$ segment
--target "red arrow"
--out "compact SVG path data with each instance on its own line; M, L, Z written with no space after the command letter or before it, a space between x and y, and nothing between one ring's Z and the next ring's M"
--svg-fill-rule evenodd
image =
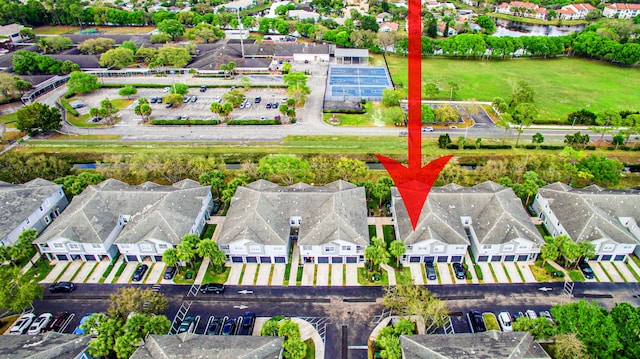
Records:
M422 45L421 36L422 29L421 18L421 0L409 0L408 19L408 118L408 163L407 167L385 156L375 155L383 165L393 180L399 191L409 215L414 231L417 225L421 212L430 190L438 175L453 155L439 158L422 167L421 103L421 49Z

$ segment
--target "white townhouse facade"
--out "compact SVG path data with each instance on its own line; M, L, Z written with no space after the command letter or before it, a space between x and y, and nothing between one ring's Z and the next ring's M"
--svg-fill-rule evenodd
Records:
M545 20L548 13L547 9L543 8L536 4L528 2L517 1L513 1L508 3L504 2L497 6L495 10L498 13L506 14L515 16L519 16L533 18Z
M631 19L640 14L640 4L615 3L606 6L603 10L603 16L609 18Z
M62 186L46 180L38 178L23 184L15 185L0 181L0 245L11 245L15 243L22 232L29 229L35 229L38 235L57 218L67 206L69 202L63 190Z
M578 4L572 4L564 6L560 9L557 10L558 18L565 20L574 20L585 19L586 15L595 10L595 7L588 3L580 3Z
M217 242L220 249L226 253L229 260L234 263L287 263L292 242L298 242L302 262L325 263L357 263L364 260L364 250L369 243L366 213L366 200L364 188L342 181L338 181L322 186L313 186L302 183L284 187L264 180L260 180L238 188L232 200Z
M594 185L579 189L575 189L563 183L557 182L539 189L532 207L550 234L554 236L566 235L576 242L588 241L594 245L596 252L594 260L603 261L624 261L635 250L636 254L640 254L638 249L640 242L640 191L634 190L608 190Z
M122 253L127 261L141 261L147 259L154 261L160 261L165 250L178 244L183 236L190 233L201 235L213 203L210 188L203 186L192 180L183 180L171 186L164 186L149 182L134 186L110 178L95 186L90 186L72 200L67 211L34 242L40 252L49 259L64 260L98 261L106 259L112 260L118 253Z
M408 262L461 262L469 248L476 262L531 261L536 259L544 242L519 200L512 189L503 187L490 181L468 188L454 184L432 188L423 207L419 221L414 232L406 208L397 188L392 187L392 211L394 219L396 237L405 243L406 252L403 259Z

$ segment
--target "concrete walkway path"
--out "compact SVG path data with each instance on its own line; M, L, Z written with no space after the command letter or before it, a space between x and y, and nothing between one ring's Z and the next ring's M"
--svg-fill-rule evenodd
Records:
M74 282L79 283L84 283L89 275L94 269L98 264L99 263L94 261L92 262L86 262L82 267L77 273L75 277L73 279Z
M40 253L36 252L36 253L25 265L21 270L21 273L25 273L33 267L33 263L37 263L36 262L40 257L41 256Z
M208 258L204 258L199 268L199 270L195 278L194 283L195 284L202 284L206 275L208 269L210 265L210 258L206 257Z
M589 264L594 272L595 276L599 282L611 282L605 273L605 272L598 262L592 261Z
M132 261L127 263L124 270L116 282L118 284L126 284L130 282L131 278L137 267L140 263L136 261Z
M471 282L474 284L478 284L479 282L477 275L474 268L474 264L472 259L468 251L466 251L465 254L465 264L467 264L469 271L471 275Z
M42 283L52 283L56 282L56 280L66 268L70 263L69 261L58 261L54 266L54 267L44 279L39 282Z
M487 262L480 262L478 264L482 272L483 276L484 283L495 283L495 281L491 272L491 271Z
M314 278L316 267L317 266L313 263L305 263L303 266L303 270L301 284L303 286L313 286L314 284Z
M521 273L524 278L524 282L526 283L530 283L537 282L534 275L533 274L530 267L533 263L531 262L516 262L516 264L520 270Z
M517 266L515 262L503 262L504 269L508 274L511 281L511 283L523 283L523 280L518 271L518 270Z
M225 284L230 285L238 285L241 276L243 271L244 265L243 263L232 263L229 275Z
M80 260L73 260L65 270L64 272L60 277L58 281L72 281L79 269L83 266L84 262Z
M421 263L409 263L409 267L413 278L414 284L419 285L425 285L422 273L423 268Z
M291 268L289 278L289 286L296 286L297 273L299 265L300 255L299 248L296 244L293 249L291 264Z
M255 276L258 269L258 264L254 263L247 263L245 267L244 272L242 279L242 283L240 283L244 286L249 286L254 285Z
M315 349L315 359L325 359L325 351L324 344L319 334L312 325L308 322L302 319L298 318L291 318L291 321L299 325L300 335L300 340L304 341L311 338L314 343Z
M284 280L284 275L286 268L286 264L281 263L273 264L274 268L273 273L270 284L272 286L283 286Z
M261 263L257 276L256 285L259 286L268 286L269 284L269 278L271 273L272 265L267 263L263 263L262 265Z
M105 283L112 283L115 277L115 275L120 267L124 262L124 256L120 255L118 258L112 269L104 282Z
M98 283L103 274L106 270L110 263L110 261L108 260L103 260L99 262L98 262L94 270L91 274L86 280L85 283Z
M614 264L617 269L618 269L622 276L627 282L632 283L637 283L637 281L633 274L629 269L629 268L626 263L620 262L615 262Z
M441 284L453 284L454 282L451 273L449 269L449 264L447 263L435 263L435 264Z
M397 285L396 282L395 269L390 266L386 264L382 264L381 267L383 270L387 271L388 275L388 283L390 286L394 286Z
M330 264L319 264L317 265L316 278L316 286L328 286L329 284L329 272Z
M342 286L343 284L344 270L344 265L342 264L332 264L331 267L331 281L330 285L333 286Z
M167 265L163 262L157 262L153 263L149 263L154 265L151 267L150 265L149 273L144 283L149 284L158 284L163 276L166 266ZM204 260L203 263L200 268L204 265Z
M360 285L358 281L358 264L345 264L346 277L346 281L345 285L348 286L358 286Z
M603 262L599 262L603 269L606 273L610 277L612 282L624 282L623 278L620 275L616 269L613 265L613 263L608 261L601 261Z

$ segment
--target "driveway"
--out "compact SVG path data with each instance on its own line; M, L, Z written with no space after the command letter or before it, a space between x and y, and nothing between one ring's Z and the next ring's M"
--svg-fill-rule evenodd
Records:
M73 280L78 283L84 283L89 275L94 269L98 264L98 262L86 262L82 267L77 273Z
M59 281L71 281L75 276L75 275L82 266L85 263L80 260L75 260L71 262L70 262L69 266L68 266L58 280Z
M599 262L594 261L590 261L589 264L593 271L595 275L595 276L599 282L610 282L610 281L602 267Z
M249 286L254 285L254 282L256 274L258 268L258 264L254 263L247 263L245 267L241 285L245 286Z
M272 265L270 264L265 263L261 264L259 269L256 281L256 285L259 286L268 286L269 284L269 278L271 273Z
M438 272L441 284L453 284L453 280L449 268L449 264L447 263L434 263L436 264L436 268Z
M232 285L238 285L241 276L243 271L244 265L243 263L232 263L231 266L230 273L225 284Z
M477 263L482 271L484 283L495 283L495 281L492 274L488 263L486 262L479 262L481 263Z
M511 283L521 283L524 281L523 280L518 271L517 263L515 262L503 262L504 269L507 273L508 274L511 281Z
M134 261L127 263L125 268L123 272L121 274L116 283L121 284L125 284L130 282L131 278L137 267L139 263L140 262Z
M615 262L614 264L615 266L619 271L626 282L635 283L637 282L636 278L630 270L626 263L620 262Z
M612 282L624 282L624 280L615 267L613 263L614 262L604 261L600 262L600 263L603 269L609 276L612 280Z
M328 286L329 284L329 274L330 264L319 264L317 265L316 278L316 286Z
M359 286L358 277L357 272L358 274L358 265L356 264L345 264L346 278L346 286Z
M285 274L286 265L284 264L279 263L273 265L273 274L272 276L270 285L275 286L282 286L284 282L284 272Z
M331 267L331 286L342 286L343 284L344 270L344 265L342 264L332 264Z
M313 263L305 263L303 266L303 270L301 284L303 286L313 286L314 284L314 278L316 267L317 266Z
M159 283L164 273L165 267L166 267L166 263L162 262L157 262L153 263L149 263L148 265L150 265L149 273L145 281L146 284L155 284Z
M44 279L39 282L42 283L52 283L56 282L56 280L63 272L70 263L71 262L65 261L58 261L54 266L54 267Z
M506 274L502 264L501 262L496 262L488 264L493 268L493 272L498 283L510 283L509 278Z
M422 272L424 269L423 270L423 265L420 263L409 263L409 267L414 281L414 284L419 285L425 285ZM431 281L434 283L428 283L431 284L437 284L437 281Z

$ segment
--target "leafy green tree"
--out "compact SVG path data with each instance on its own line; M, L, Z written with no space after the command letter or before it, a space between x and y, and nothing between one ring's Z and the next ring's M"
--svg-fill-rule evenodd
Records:
M95 172L89 171L85 171L77 175L69 175L64 177L56 178L54 181L55 183L63 185L63 189L67 197L71 198L83 192L86 187L90 185L95 185L105 180L105 177L101 174Z
M157 24L158 31L168 34L174 41L175 37L183 35L185 31L184 27L179 21L171 19L167 19Z
M163 97L163 98L162 102L166 104L171 104L174 106L178 106L182 104L184 99L183 95L177 94L168 94Z
M379 207L382 207L383 203L390 201L391 187L393 184L393 180L387 176L383 176L378 179L374 186L372 190L372 194L379 200Z
M544 141L544 137L541 133L537 132L532 136L532 143L536 144L536 148L539 148L540 146Z
M415 333L416 331L416 324L410 320L405 318L401 318L394 326L394 331L396 335L410 335Z
M412 285L408 286L401 285L394 287L384 288L384 306L402 315L416 315L421 317L424 321L427 333L432 333L438 328L443 326L449 319L449 311L445 302L433 296L426 287Z
M555 327L548 319L544 317L540 317L533 319L526 317L519 317L513 324L513 331L526 331L530 333L536 340L545 339L552 337L556 332Z
M138 99L138 103L134 106L134 113L142 117L143 122L148 121L149 118L152 112L152 109L147 99L143 97Z
M50 107L38 102L37 102L23 106L16 111L17 120L16 127L19 131L26 132L32 135L40 133L46 133L58 130L61 128L61 123L62 119L59 110L55 107Z
M591 128L594 132L601 133L601 137L599 141L600 146L603 142L604 135L610 131L609 125L610 126L618 127L621 121L622 123L622 118L618 112L614 110L608 109L598 114L595 120L597 127Z
M450 100L451 102L455 93L455 92L459 90L459 86L457 82L453 81L449 81L448 83L450 91Z
M492 107L498 111L499 113L503 113L507 111L508 109L508 105L504 99L500 97L494 97L492 101Z
M440 105L434 110L434 114L436 122L441 122L445 123L452 122L457 122L460 118L460 112L452 106L446 105Z
M291 70L292 65L291 64L290 62L285 62L282 67L281 70L283 74L288 74Z
M300 334L299 325L290 319L286 319L279 322L278 327L278 336L287 338L300 338Z
M295 156L285 155L270 155L260 159L257 169L256 168L258 175L262 178L267 179L289 185L299 182L305 182L313 179L313 174L309 162Z
M234 107L231 103L227 102L223 104L218 103L216 102L212 102L210 106L210 108L211 112L215 113L224 118L227 120L229 120L231 112L232 112Z
M174 248L169 248L163 252L162 257L162 261L164 262L169 266L174 266L178 261L177 250Z
M151 34L150 39L151 43L156 44L163 43L167 43L172 40L172 38L169 34L163 33L158 33L156 34Z
M182 238L181 243L176 246L178 260L185 262L188 262L193 269L193 265L191 262L195 257L197 252L196 251L197 245L200 240L198 236L191 234L187 234Z
M545 237L546 244L542 245L540 255L543 260L541 266L543 266L545 262L550 261L556 261L560 255L559 249L555 243L551 240L547 241L547 238L551 238L546 236Z
M127 48L123 47L118 47L107 51L101 55L99 63L101 67L121 69L135 63L135 59L134 52Z
M392 106L397 106L399 102L402 97L402 93L400 91L392 89L384 89L382 92L382 99L381 103L385 106L389 107Z
M535 91L531 85L526 81L520 79L517 84L512 93L512 99L508 107L516 108L515 107L520 104L525 103L533 104L535 97Z
M133 41L129 40L126 40L122 42L121 47L131 50L135 55L136 51L137 53L138 47Z
M435 113L433 108L427 104L424 104L420 107L422 107L421 115L422 119L422 124L433 123L435 120Z
M306 87L307 79L309 77L302 72L291 72L283 76L284 83L289 87L292 86L301 86Z
M263 336L277 336L278 334L279 321L283 319L282 317L273 317L266 321L262 328L261 327L261 331L260 335Z
M399 240L395 240L390 243L389 248L389 253L395 257L396 259L396 267L399 268L400 266L400 261L406 250L404 242Z
M78 50L85 54L101 54L106 52L114 47L116 43L114 39L108 38L91 38L93 39L88 39L78 44Z
M200 41L206 43L211 43L219 40L225 37L224 32L217 27L206 23L200 23L188 31L187 32L187 39L192 40Z
M131 96L137 94L138 90L133 86L129 86L131 85L127 86L126 86L120 89L118 93L121 96L126 96L129 100Z
M217 196L215 197L220 199L221 193L225 186L225 173L220 170L212 170L214 171L204 173L199 177L199 181L201 185L207 185L211 186L212 192Z
M37 231L34 229L29 229L22 231L17 240L14 244L9 247L10 249L11 256L15 262L19 262L24 259L28 259L33 265L31 258L35 252L35 250L32 244L37 237Z
M284 352L282 357L289 359L303 359L306 357L306 353L307 347L305 343L299 338L290 338L284 341L283 346Z
M38 45L41 51L45 54L54 54L67 49L73 45L73 41L69 38L64 37L60 36L48 36L46 37L41 37L38 42Z
M636 358L640 357L640 338L638 335L638 328L640 328L640 309L631 305L631 304L625 302L616 304L611 310L610 315L617 329L622 346L622 353L618 353L621 357L632 358Z
M592 153L590 156L580 161L577 165L578 171L582 171L590 173L592 176L590 181L602 184L606 186L615 186L620 182L621 176L621 172L623 168L623 164L616 159L609 159L605 156L600 156Z
M517 126L515 129L517 130L518 134L515 147L517 147L521 135L523 131L523 127L528 127L535 119L538 115L538 111L535 105L531 103L518 103L515 107L512 113L512 120Z
M112 318L127 319L131 313L155 315L161 314L167 309L167 300L162 294L155 292L149 288L145 289L138 287L122 287L110 296L110 304L107 310L107 315Z
M483 29L482 31L487 34L489 35L493 34L496 30L496 27L494 22L493 19L486 15L479 15L476 21L479 26Z
M241 104L245 101L246 97L243 93L235 89L225 93L223 96L223 100L226 102L231 103L234 108L238 107Z
M223 201L228 203L232 198L235 194L237 187L246 185L249 181L248 177L243 174L238 176L229 182L226 187L223 191L222 196Z
M191 54L187 48L179 46L171 45L165 45L159 49L149 64L149 67L153 68L162 67L170 67L181 68L188 64L191 60Z
M33 281L31 277L26 276L21 273L21 268L11 265L5 265L0 267L0 280L3 284L0 288L0 307L9 309L15 312L20 312L24 309L30 307L35 299L42 299L43 287Z
M426 97L430 100L431 100L436 96L437 96L440 91L439 87L438 87L437 83L431 82L426 82L423 87L423 91ZM424 110L424 106L423 104L423 108Z
M83 94L93 92L101 86L96 75L83 72L79 71L73 71L70 75L67 85L70 92L77 94Z
M376 237L372 237L369 245L365 250L364 255L367 262L367 268L369 272L373 272L378 271L381 264L387 264L389 259L389 253L387 252L385 244L383 239Z
M438 139L438 144L439 148L445 149L448 145L452 143L452 142L448 133L442 135L440 135Z
M586 347L582 341L578 339L576 333L562 333L564 334L559 334L553 337L554 343L552 352L553 354L553 358L560 359L587 359L588 355Z
M205 239L200 241L197 245L197 253L200 257L205 258L209 258L214 269L219 266L219 261L218 264L213 264L212 261L214 257L220 258L218 252L221 252L216 243L210 239ZM223 254L224 257L224 253Z

